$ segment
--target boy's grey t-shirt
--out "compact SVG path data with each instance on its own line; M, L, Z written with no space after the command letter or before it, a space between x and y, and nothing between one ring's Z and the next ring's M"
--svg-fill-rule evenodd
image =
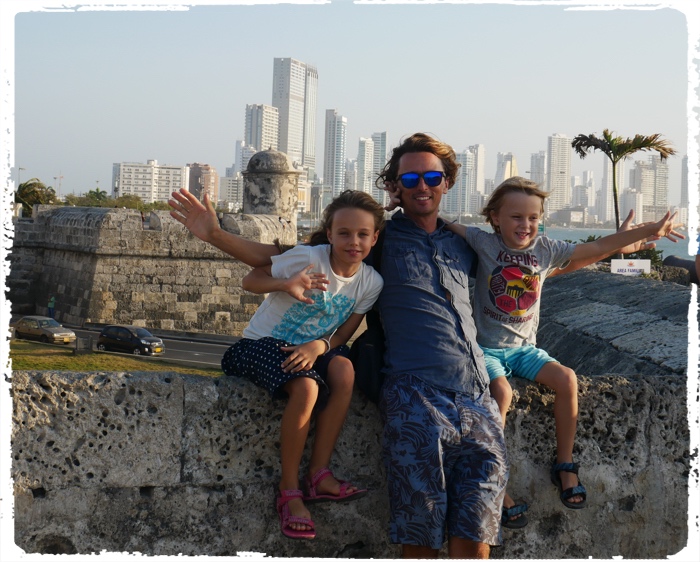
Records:
M538 236L526 250L516 250L506 247L499 235L476 227L468 227L466 233L466 240L478 255L478 263L474 294L473 314L477 332L477 342L484 348L509 348L536 343L536 333L539 320L541 285L552 270L563 267L570 259L576 244L551 239L544 236Z

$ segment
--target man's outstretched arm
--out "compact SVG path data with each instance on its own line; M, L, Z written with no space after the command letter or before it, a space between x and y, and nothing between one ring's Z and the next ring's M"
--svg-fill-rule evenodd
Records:
M185 188L173 192L168 204L171 208L170 215L181 223L194 235L205 242L209 243L240 261L253 267L262 267L271 263L271 256L280 254L280 249L275 245L251 241L223 230L220 226L218 218L206 192L202 203Z

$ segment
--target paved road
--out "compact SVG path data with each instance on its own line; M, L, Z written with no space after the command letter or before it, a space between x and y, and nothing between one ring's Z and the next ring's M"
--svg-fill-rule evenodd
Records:
M158 358L169 360L175 360L208 367L220 367L222 357L224 353L228 348L237 338L232 337L230 342L225 342L221 343L202 341L197 341L189 339L161 337L165 345L165 353ZM99 333L99 330L89 330L72 328L79 338L86 338L91 337L93 342L93 349L96 344Z

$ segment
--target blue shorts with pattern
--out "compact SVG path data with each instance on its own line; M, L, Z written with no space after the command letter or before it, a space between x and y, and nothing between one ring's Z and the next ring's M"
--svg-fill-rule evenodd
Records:
M533 381L543 366L550 362L558 362L545 351L533 345L526 345L521 347L505 348L482 348L486 365L490 380L500 377L509 377L514 376Z
M387 476L391 512L390 519L390 539L397 544L423 546L435 549L441 548L447 536L495 545L501 544L501 513L508 475L506 450L501 419L497 405L488 392L476 398L464 394L438 389L411 375L395 375L387 378L383 387L380 405L384 423L383 452Z
M290 353L279 348L296 345L285 341L270 337L265 337L257 340L249 339L242 339L237 342L226 351L222 359L221 366L225 375L246 378L258 386L267 390L274 399L285 398L287 395L283 388L289 381L299 377L308 377L316 380L319 385L319 393L316 405L317 410L323 408L327 402L329 391L326 381L329 363L336 356L348 357L349 349L347 345L341 345L331 349L323 355L318 357L312 369L293 373L284 371L281 366Z

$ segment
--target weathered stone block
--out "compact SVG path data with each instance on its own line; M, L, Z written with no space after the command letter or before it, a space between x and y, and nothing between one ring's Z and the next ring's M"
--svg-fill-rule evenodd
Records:
M40 493L73 486L86 487L162 486L173 485L179 481L178 459L181 445L178 427L182 425L182 380L169 374L105 373L84 376L71 373L57 373L15 372L13 376L13 420L19 430L14 433L12 445L15 485L30 490L44 490Z

